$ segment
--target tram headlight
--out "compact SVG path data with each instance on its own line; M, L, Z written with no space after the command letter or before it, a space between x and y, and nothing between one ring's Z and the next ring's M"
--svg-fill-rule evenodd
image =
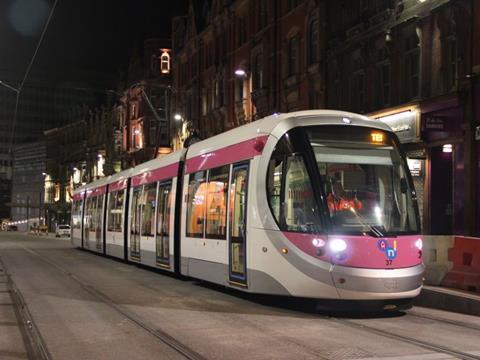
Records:
M421 240L420 238L416 240L415 245L418 249L418 250L422 250L423 248L423 243L422 238Z
M337 238L329 241L329 246L330 250L336 253L342 252L342 251L346 250L347 246L347 243L342 239Z
M325 240L324 240L320 238L314 238L312 241L312 245L318 248L326 246L325 245Z

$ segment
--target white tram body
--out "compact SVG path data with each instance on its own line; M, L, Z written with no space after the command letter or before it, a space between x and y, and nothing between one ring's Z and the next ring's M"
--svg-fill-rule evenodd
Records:
M367 300L410 300L420 293L424 268L421 258L421 240L415 194L404 158L397 149L398 141L388 126L360 115L338 111L311 111L273 115L194 144L187 149L151 161L75 190L72 214L72 245L118 258L249 292L323 299ZM340 182L352 199L342 205L336 204L334 187Z

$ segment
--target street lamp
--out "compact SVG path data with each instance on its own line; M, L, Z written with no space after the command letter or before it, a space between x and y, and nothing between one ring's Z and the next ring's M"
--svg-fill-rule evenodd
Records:
M177 121L181 121L183 119L181 115L177 113L177 114L174 115L174 119Z

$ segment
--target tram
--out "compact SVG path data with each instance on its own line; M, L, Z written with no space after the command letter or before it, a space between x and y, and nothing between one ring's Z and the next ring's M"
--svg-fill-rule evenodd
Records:
M79 188L73 195L71 242L74 246L123 260L238 289L245 292L331 300L373 301L387 307L408 305L421 290L424 271L419 215L413 183L397 137L387 125L358 114L327 110L313 110L273 115L193 144L189 147Z

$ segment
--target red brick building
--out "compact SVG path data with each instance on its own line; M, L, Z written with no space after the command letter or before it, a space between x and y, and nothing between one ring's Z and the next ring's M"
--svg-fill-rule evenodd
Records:
M170 117L171 77L170 40L149 39L144 42L144 47L141 54L136 52L131 59L125 89L121 95L119 106L115 109L118 125L122 133L122 148L123 152L122 163L122 168L129 168L154 158L161 154L170 152Z
M391 125L405 146L416 184L424 229L427 234L449 235L454 234L480 235L479 198L476 182L480 175L479 161L479 142L475 139L480 111L475 107L480 95L478 80L480 57L478 50L479 29L478 0L433 1L417 0L257 0L213 1L191 1L188 14L173 21L173 67L175 94L173 107L183 120L197 129L202 137L208 137L272 113L317 108L332 108L368 114Z
M214 0L210 2L190 1L188 16L175 18L173 24L173 66L175 94L174 110L197 129L202 137L208 137L272 113L324 107L324 94L321 57L324 42L322 1L282 1L252 0L226 1Z

